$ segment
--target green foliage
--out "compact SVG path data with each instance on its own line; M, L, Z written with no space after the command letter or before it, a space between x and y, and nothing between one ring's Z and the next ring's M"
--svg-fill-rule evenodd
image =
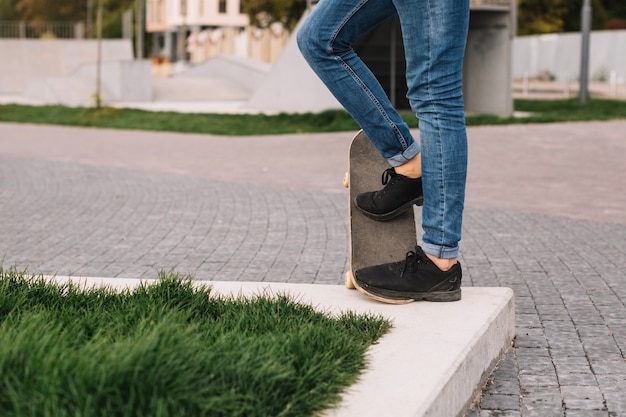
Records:
M122 38L122 17L124 12L129 9L134 9L135 5L135 0L104 0L103 9L103 38Z
M306 0L241 0L242 9L250 18L251 25L263 28L267 27L275 22L281 22L287 29L291 30L294 28L306 9Z
M68 22L87 21L87 0L69 0L65 1L41 0L0 0L0 20L16 20L28 22ZM134 7L136 0L103 0L103 38L120 38L122 34L122 16L125 11ZM95 26L97 0L93 0L93 20Z
M580 14L583 0L518 0L518 25L519 35L568 31L578 31L580 27ZM0 20L45 21L86 21L87 7L87 0L0 0ZM253 25L265 27L274 22L282 22L288 29L293 29L306 8L306 0L241 0L244 12L249 15ZM617 28L626 23L626 2L622 0L592 0L593 16L593 29L598 30L612 25ZM117 37L121 36L121 17L124 11L134 7L135 0L104 0L104 15L103 34L105 38Z
M581 17L581 11L584 0L518 0L518 35L580 31ZM622 0L591 0L592 14L592 30L603 30L612 24L619 28L619 22L623 21L626 25L626 3Z
M190 278L161 274L159 284L118 292L108 289L84 289L72 284L48 284L43 279L0 268L0 408L3 417L27 417L217 416L311 416L336 404L343 389L354 381L365 366L365 350L390 329L390 323L378 317L349 314L334 318L315 311L311 306L299 304L284 296L260 296L250 299L216 297L205 287L194 287Z
M236 136L347 131L356 131L359 127L347 112L340 110L332 110L319 113L266 115L232 114L190 114L170 112L151 112L139 110L104 107L99 109L89 108L72 108L60 106L30 106L10 104L0 106L0 121L110 128L165 131ZM520 118L516 117L504 118L491 115L470 116L466 117L467 125L538 123L583 120L605 120L626 118L626 101L599 99L593 99L582 105L575 99L568 100L515 100L516 111L531 112L533 116ZM402 111L401 115L410 127L417 127L417 119L411 111Z
M565 16L564 25L562 31L569 32L576 31L580 31L581 25L581 11L583 4L583 0L571 0L568 3L568 10ZM608 20L608 13L603 4L603 0L591 0L592 14L592 30L602 30L607 22Z
M17 0L0 0L0 21L5 20L9 21L13 20L16 16L15 7Z
M519 0L518 5L518 34L523 35L554 32L559 32L563 30L564 24L564 18L568 11L568 0Z
M602 2L606 10L609 19L613 19L626 20L626 2L623 0L603 0Z
M511 124L542 123L603 120L626 119L626 101L607 100L595 99L587 101L585 104L580 104L578 99L550 100L515 100L515 109L520 112L530 113L527 117L516 117L502 118L492 115L487 115L467 116L467 125L488 125Z
M358 124L343 110L333 110L315 114L279 114L274 116L241 114L242 115L216 114L191 114L171 112L153 112L129 109L103 108L99 109L87 108L72 108L60 106L40 106L0 105L0 121L8 121L94 127L201 133L228 135L247 135L345 131L358 129Z
M20 20L30 22L63 21L74 21L85 20L86 1L67 1L59 2L47 0L16 0L15 10Z

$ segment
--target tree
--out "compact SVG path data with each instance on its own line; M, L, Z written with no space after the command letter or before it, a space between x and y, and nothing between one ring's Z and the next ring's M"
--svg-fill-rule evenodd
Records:
M0 16L7 16L0 18L0 20L18 20L28 22L51 22L55 21L68 22L87 21L87 0L66 0L62 1L52 0L0 0ZM102 29L104 38L119 38L122 34L122 15L124 11L134 7L135 0L103 0L103 25Z
M103 38L118 38L122 36L122 16L125 11L129 9L134 9L135 5L135 0L103 0L104 13L103 18Z
M604 26L605 29L626 29L626 2L623 0L604 0L604 4L607 12L608 19Z
M564 25L564 19L568 12L567 4L570 0L519 0L518 5L518 34L523 35L544 33L557 32L563 31Z
M84 1L73 0L60 2L47 0L17 0L15 6L16 15L20 20L32 22L47 21L75 21L84 20L86 6Z
M250 17L250 21L252 25L262 28L267 27L273 23L278 22L282 23L287 29L292 30L297 24L305 10L307 5L306 0L241 0L242 10Z
M581 15L583 0L519 0L518 7L518 34L522 35L555 32L569 32L580 31ZM626 0L592 0L592 30L600 30L610 28L626 28Z
M16 0L0 0L0 20L7 20L9 21L14 19L16 13L15 10L15 6Z
M580 31L581 17L581 11L583 3L583 0L571 0L568 6L568 10L565 17L565 23L563 29L563 31L567 32ZM607 13L602 0L591 0L592 14L592 30L602 30L604 27L608 19Z
M603 2L607 12L609 19L615 19L626 20L626 2L623 0L604 0Z

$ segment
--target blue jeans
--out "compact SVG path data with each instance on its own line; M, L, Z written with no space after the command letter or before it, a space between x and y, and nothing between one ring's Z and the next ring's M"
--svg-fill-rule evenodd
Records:
M467 143L462 92L462 71L469 19L469 0L321 0L297 32L298 45L304 57L315 72L371 139L380 152L394 167L403 164L421 152L424 203L422 211L423 249L426 253L442 258L457 258L461 233L467 166ZM399 16L405 52L409 104L419 119L420 141L416 142L376 78L350 46L363 34L394 14Z

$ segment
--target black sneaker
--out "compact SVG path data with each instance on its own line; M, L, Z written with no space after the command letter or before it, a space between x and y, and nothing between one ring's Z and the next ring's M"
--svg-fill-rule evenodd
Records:
M400 174L396 173L394 168L389 168L383 172L382 179L382 183L385 187L379 191L367 192L359 194L355 200L355 206L367 216L375 220L382 221L391 220L406 211L412 208L414 204L419 205L423 205L422 178L412 179Z
M355 272L354 283L358 290L376 300L393 304L402 304L421 300L439 302L457 301L461 299L461 284L462 272L460 263L456 264L447 271L442 271L428 258L420 247L416 246L415 251L408 252L404 261L397 262L364 268Z

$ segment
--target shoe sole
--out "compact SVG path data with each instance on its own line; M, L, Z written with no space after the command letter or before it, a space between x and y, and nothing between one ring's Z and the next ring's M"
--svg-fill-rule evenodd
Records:
M377 221L388 221L393 219L397 217L406 211L412 208L413 205L423 206L423 197L419 197L404 204L398 208L388 213L377 214L369 212L360 207L355 199L353 203L356 208L358 209L367 217Z
M360 292L377 301L395 305L407 304L416 301L445 302L452 302L461 300L462 296L461 287L455 290L449 291L417 292L402 292L369 286L354 279L353 282L356 289Z

